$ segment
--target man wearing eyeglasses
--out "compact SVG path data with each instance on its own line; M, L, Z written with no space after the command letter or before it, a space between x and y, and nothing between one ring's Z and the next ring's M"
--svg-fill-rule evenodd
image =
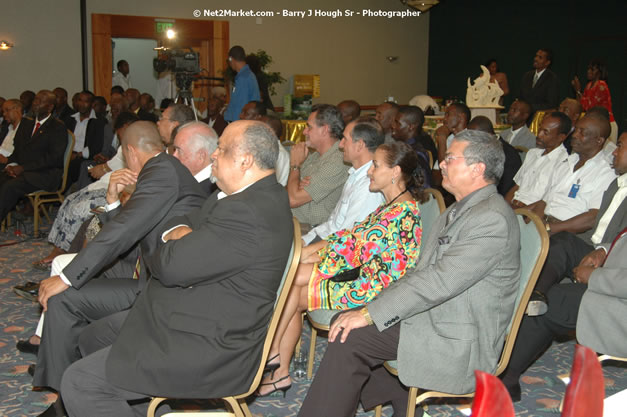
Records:
M242 109L246 104L252 101L260 101L259 87L255 76L245 61L246 55L244 49L240 46L234 46L229 50L228 57L228 63L231 69L238 73L235 77L229 104L224 114L225 120L229 122L239 120L239 116Z

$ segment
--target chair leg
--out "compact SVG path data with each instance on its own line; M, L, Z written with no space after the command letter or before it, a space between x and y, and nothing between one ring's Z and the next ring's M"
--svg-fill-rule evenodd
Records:
M408 399L406 417L414 417L415 415L416 404L416 400L418 389L419 388L414 387L410 387L408 397Z
M232 397L226 397L222 399L229 405L236 417L246 417L240 405L236 399Z
M153 417L155 416L155 412L157 408L162 402L166 400L166 398L156 397L154 397L151 401L149 405L147 413L147 417Z
M313 366L314 362L315 352L317 333L317 329L313 326L312 327L310 344L307 371L307 377L310 381L311 380L313 372Z
M382 415L382 405L377 405L375 408L375 416L373 417L381 417Z
M34 237L38 237L39 229L39 222L40 218L39 213L40 206L39 199L38 195L33 198L34 197L29 197L29 199L33 207L34 219L34 226L33 235Z
M248 407L245 399L238 399L238 402L243 412L245 417L253 417Z

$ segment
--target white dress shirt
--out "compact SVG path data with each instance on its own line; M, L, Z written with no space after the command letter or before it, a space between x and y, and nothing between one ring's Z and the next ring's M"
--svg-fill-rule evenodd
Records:
M21 122L14 128L12 124L8 124L8 131L0 147L0 154L8 158L13 152L14 148L14 140L15 134Z
M568 158L568 153L565 146L561 145L547 154L542 156L544 149L533 148L528 151L525 159L521 167L514 177L514 181L520 188L514 193L514 199L519 201L527 205L535 202L541 200L546 193L554 170L561 162Z
M352 228L355 223L363 220L379 206L384 202L384 197L382 193L369 191L370 180L367 175L368 170L372 164L372 160L356 170L352 166L349 170L349 176L345 183L339 200L327 221L314 228L302 238L307 245L313 241L317 236L323 239L340 230L345 229Z
M120 72L119 71L115 71L112 78L112 86L116 86L117 85L121 87L125 90L132 87L130 77L130 75L126 76Z
M604 152L600 151L576 171L573 170L579 159L579 155L574 153L558 165L554 171L550 185L543 199L546 203L545 214L550 215L560 220L566 220L593 209L598 209L601 204L603 194L610 184L616 177ZM579 187L574 196L574 190Z
M73 150L75 152L80 152L84 158L89 158L89 149L85 145L87 126L90 119L96 119L96 115L94 110L92 109L88 117L81 121L79 111L71 116L76 120L76 125L74 129L75 142Z
M604 214L601 218L595 232L591 238L591 242L595 244L602 243L602 239L610 223L616 212L627 196L627 173L620 175L617 181L618 189Z
M275 171L276 173L277 180L281 185L286 186L288 180L290 169L290 155L283 145L279 142L279 152Z

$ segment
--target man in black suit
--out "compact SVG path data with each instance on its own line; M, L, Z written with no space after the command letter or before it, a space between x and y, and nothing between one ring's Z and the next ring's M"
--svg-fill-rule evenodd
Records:
M163 145L156 126L149 122L137 122L127 128L122 139L123 154L128 168L116 171L111 176L106 198L105 212L99 217L104 224L101 230L87 246L72 258L62 270L61 274L42 281L39 292L39 300L46 312L37 364L33 381L33 386L46 386L58 390L63 372L73 362L80 358L77 349L80 331L91 322L129 308L145 284L153 268L149 259L158 248L161 227L171 218L182 215L201 205L206 196L187 168L175 158L163 152ZM136 185L135 190L124 206L120 206L119 195L126 187ZM137 254L141 256L139 279L91 279L101 274L105 278L132 278L138 259ZM116 262L120 256L131 251L130 255L125 257L126 262ZM139 251L132 252L135 243L139 241ZM54 262L74 255L63 255L56 258Z
M51 91L41 90L35 97L32 108L37 120L23 119L15 135L14 142L14 150L7 160L7 165L0 175L0 221L2 221L21 197L33 191L41 190L54 191L60 184L63 171L63 157L67 145L68 135L64 125L51 115L55 102L55 96Z
M53 91L56 97L55 108L53 116L63 122L67 126L70 121L71 117L76 111L69 106L67 102L67 96L68 98L67 90L61 87L56 87Z
M548 68L552 62L552 51L545 48L537 50L533 63L534 70L528 72L523 75L519 97L532 105L532 113L540 110L557 109L559 102L559 83L557 75Z
M191 122L182 126L178 131L174 140L173 146L174 150L173 156L180 160L183 165L187 167L206 193L209 195L217 189L217 185L213 182L211 177L212 171L212 163L211 156L217 147L218 137L215 131L205 123L201 122Z
M217 397L246 391L255 375L282 274L293 238L288 192L276 180L274 169L278 154L278 141L273 132L260 121L236 121L226 128L213 155L213 173L222 192L212 194L202 207L186 216L174 219L162 230L165 243L151 259L153 278L128 314L117 338L112 346L99 350L72 365L64 375L61 390L70 416L135 416L134 411L127 401L154 395L190 398Z

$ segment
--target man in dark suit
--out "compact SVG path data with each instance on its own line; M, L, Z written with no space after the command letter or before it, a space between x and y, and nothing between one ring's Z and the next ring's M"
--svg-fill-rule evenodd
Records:
M542 48L537 51L533 63L534 70L527 72L523 75L519 97L532 105L532 110L531 117L533 113L540 110L557 109L559 102L559 83L557 75L548 68L552 62L552 51L548 49Z
M218 188L214 181L213 183L211 176L212 172L212 163L211 156L217 147L218 137L215 131L206 124L202 122L190 122L179 129L175 137L173 145L174 151L173 156L180 160L183 165L187 167L206 193L209 195Z
M31 192L39 190L54 191L60 184L63 172L63 157L67 145L68 135L64 125L51 115L55 102L55 96L51 91L41 90L35 97L32 108L37 120L23 119L15 135L14 142L14 150L7 160L7 164L0 176L0 222L4 219L20 198Z
M130 307L145 284L153 268L149 259L158 247L161 227L171 218L182 215L200 206L206 197L198 183L178 160L164 152L160 136L155 125L149 122L136 122L127 128L122 139L122 148L128 169L116 170L111 176L106 198L105 212L100 218L104 224L101 230L87 246L76 255L64 255L57 257L53 263L67 257L71 259L63 269L61 274L42 281L39 292L39 300L46 313L33 386L47 386L58 390L63 372L71 363L80 358L77 349L80 331L91 322ZM119 193L132 184L137 186L125 206L120 206ZM138 259L138 252L141 256L139 279L91 279L102 274L106 278L132 278ZM139 241L139 250L126 257L126 262L116 262L120 256L129 252Z
M214 153L213 173L222 192L214 193L201 208L184 217L173 219L163 230L165 245L151 258L154 276L129 313L114 344L98 351L73 364L65 373L61 389L69 414L73 416L135 416L127 400L144 398L151 395L191 398L216 397L246 391L255 375L277 291L293 237L288 196L285 188L277 183L274 168L278 154L278 141L273 132L260 121L240 121L229 124L219 141L219 147Z
M331 325L329 333L329 345L299 414L303 417L333 416L338 417L354 417L360 399L365 409L391 401L396 415L401 415L407 404L407 389L403 385L461 394L473 391L475 387L474 370L495 371L508 324L512 316L520 277L520 237L518 223L512 210L497 192L495 185L503 170L504 156L500 145L494 136L480 131L464 130L455 136L441 164L444 186L457 201L438 217L425 241L418 265L403 278L392 284L364 308L339 314ZM385 360L398 360L399 378L391 376L382 365ZM486 258L485 252L495 255Z
M69 122L71 122L71 117L76 111L69 106L67 102L67 96L68 98L67 90L61 87L56 87L53 91L56 97L55 108L53 114L53 116L63 122L67 127Z
M68 187L79 178L81 164L86 160L91 160L103 150L106 120L97 118L93 106L94 95L88 91L84 91L80 93L77 106L77 112L69 120L67 126L75 135L75 143L69 168L68 179Z

